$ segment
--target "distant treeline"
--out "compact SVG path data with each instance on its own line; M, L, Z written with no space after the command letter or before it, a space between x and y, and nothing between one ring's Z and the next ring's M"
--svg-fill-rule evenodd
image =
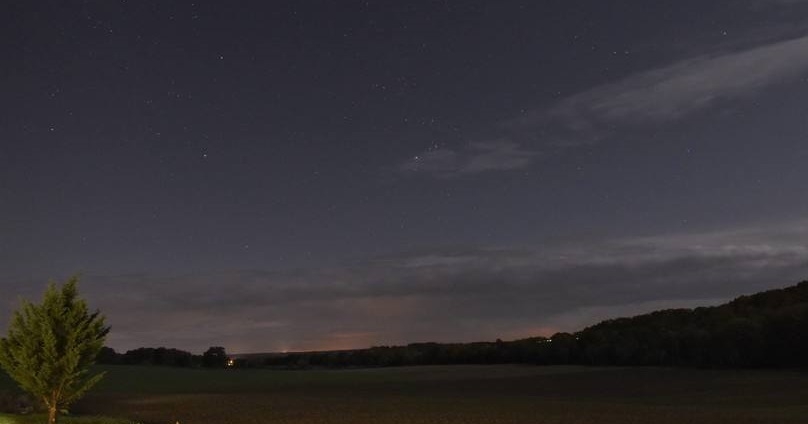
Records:
M219 346L211 347L201 355L195 355L189 352L177 349L161 347L155 348L138 348L122 353L117 353L113 348L103 347L97 358L97 362L101 364L124 365L153 365L183 367L197 367L220 368L228 366L228 359L225 349Z
M526 364L641 365L713 367L795 367L808 365L808 280L795 286L738 298L724 305L691 309L669 309L634 317L608 320L575 333L558 333L549 338L537 337L511 341L464 343L416 343L403 346L385 346L343 351L290 353L286 354L247 355L239 358L233 365L244 367L305 368L316 367L373 367L415 365L520 363ZM205 364L204 355L198 359L192 355L186 360L176 349L165 349L158 354L159 349L139 349L122 354L109 353L116 363L147 363L161 365L200 366ZM226 366L221 360L214 366Z

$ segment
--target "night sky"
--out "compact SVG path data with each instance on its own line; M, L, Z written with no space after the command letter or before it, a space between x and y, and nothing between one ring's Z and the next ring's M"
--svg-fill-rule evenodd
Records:
M808 0L656 1L205 1L115 1L3 2L0 15L0 329L21 297L38 299L46 283L81 272L80 293L108 316L110 347L168 346L199 352L214 344L238 352L352 348L423 341L472 341L515 338L578 330L602 319L666 308L716 304L742 294L793 284L808 277Z

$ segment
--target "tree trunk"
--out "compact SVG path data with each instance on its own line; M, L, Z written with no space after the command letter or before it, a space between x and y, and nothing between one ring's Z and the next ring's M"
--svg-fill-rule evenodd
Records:
M58 411L57 406L53 405L49 407L49 413L48 424L57 424L57 415Z

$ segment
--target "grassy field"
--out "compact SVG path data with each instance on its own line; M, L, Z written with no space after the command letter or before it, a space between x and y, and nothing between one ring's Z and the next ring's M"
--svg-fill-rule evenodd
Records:
M60 417L59 424L138 424L129 420L104 417L83 416L79 417L65 416L67 417ZM0 414L0 424L42 424L47 423L48 418L46 414L17 415L9 414Z
M281 424L352 423L400 424L407 423L577 424L646 423L662 424L715 423L808 423L808 371L715 371L648 368L609 368L498 366L449 366L327 371L206 370L116 366L104 368L109 374L100 386L72 409L78 414L120 417L143 423L222 424L277 423ZM83 421L88 424L113 421ZM10 383L0 380L0 387Z

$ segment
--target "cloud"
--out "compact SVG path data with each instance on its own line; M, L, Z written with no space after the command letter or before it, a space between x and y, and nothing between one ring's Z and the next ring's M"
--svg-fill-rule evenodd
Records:
M703 55L682 60L669 65L629 76L621 80L572 95L549 107L506 122L503 126L518 138L543 130L553 134L553 144L564 146L592 143L604 138L616 128L639 127L676 121L724 101L754 94L767 87L791 81L808 73L808 35L798 38L777 41L745 50Z
M787 4L785 5L799 4L808 3L808 0L753 0L754 3L759 4Z
M512 171L528 168L544 156L549 149L566 148L599 142L622 130L647 128L678 121L727 101L753 95L769 87L794 81L808 74L808 35L789 39L770 39L756 46L689 57L667 65L630 75L624 79L602 85L574 94L545 107L499 123L499 136L493 141L470 143L459 149L431 147L401 163L397 169L403 175L426 175L444 178L457 177L495 171ZM805 3L805 0L779 0L778 3Z
M109 337L110 346L123 350L145 345L165 345L201 352L209 346L222 344L234 352L329 349L426 341L466 341L524 337L561 331L574 331L603 319L670 307L686 307L715 304L741 294L792 284L808 277L808 222L797 222L775 227L609 240L584 245L525 248L475 248L429 249L373 258L342 266L313 270L263 271L235 271L201 275L159 276L150 275L86 276L79 287L92 306L102 309L113 329ZM7 294L29 289L31 282L6 283L0 287ZM7 301L8 309L17 305Z
M400 172L407 175L425 174L439 177L448 178L494 171L512 171L526 168L539 156L538 152L525 149L517 143L506 139L471 143L459 150L438 147L434 146L402 163L399 167Z

